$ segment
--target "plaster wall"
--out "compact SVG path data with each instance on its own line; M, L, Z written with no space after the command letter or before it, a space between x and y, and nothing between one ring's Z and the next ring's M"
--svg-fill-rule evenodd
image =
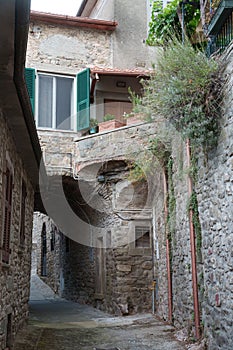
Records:
M133 68L150 69L153 63L155 63L158 50L158 48L147 46L145 42L147 38L149 22L148 21L148 4L146 0L132 0L128 1L120 0L115 0L115 19L119 24L114 34L113 47L113 66L121 68Z

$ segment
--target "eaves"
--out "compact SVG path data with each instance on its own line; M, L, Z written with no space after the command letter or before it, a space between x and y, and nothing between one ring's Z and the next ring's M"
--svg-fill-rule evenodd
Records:
M38 20L36 21L61 25L75 27L82 27L96 30L107 31L114 31L116 28L118 24L116 21L98 20L96 19L76 17L64 15L60 15L48 13L39 12L35 11L31 11L30 21L34 21Z

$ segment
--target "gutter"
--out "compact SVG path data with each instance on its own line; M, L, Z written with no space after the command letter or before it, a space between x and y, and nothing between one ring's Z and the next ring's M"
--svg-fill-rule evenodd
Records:
M22 111L25 125L31 145L34 158L34 167L33 164L33 159L28 155L26 159L23 154L21 154L26 168L31 179L34 189L39 192L39 172L43 179L46 175L45 167L42 158L42 153L32 111L31 105L28 93L24 76L24 67L26 56L27 41L29 25L30 7L30 1L26 0L17 0L15 6L15 19L14 62L14 68L13 79Z
M76 17L64 15L53 14L34 11L31 11L30 20L33 21L38 21L48 23L60 24L61 25L76 27L81 27L98 30L110 31L114 31L116 28L118 24L116 21L111 21L94 19L81 17Z
M27 41L23 39L28 37L29 24L30 6L22 6L22 3L28 3L28 1L22 0L18 0L16 3L15 35L15 40L14 75L13 77L16 88L24 116L24 117L33 148L36 160L39 167L42 154L37 133L35 126L34 119L29 98L25 80L24 75L24 64L26 59Z

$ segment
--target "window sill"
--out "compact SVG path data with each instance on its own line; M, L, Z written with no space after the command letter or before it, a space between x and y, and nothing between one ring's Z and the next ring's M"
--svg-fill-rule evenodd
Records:
M74 130L57 129L46 127L41 127L37 126L37 130L40 131L44 131L57 133L61 132L64 133L73 134L77 135L78 132Z
M147 256L151 256L152 252L152 249L148 247L149 248L138 247L134 247L129 250L129 254L132 256L143 256L143 255Z

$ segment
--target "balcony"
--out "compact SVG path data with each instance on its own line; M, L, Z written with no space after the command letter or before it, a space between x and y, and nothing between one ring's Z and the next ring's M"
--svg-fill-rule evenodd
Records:
M215 53L221 54L233 39L233 0L222 0L216 10L214 15L211 20L208 27L208 36L210 40L207 47L207 55L210 56Z

